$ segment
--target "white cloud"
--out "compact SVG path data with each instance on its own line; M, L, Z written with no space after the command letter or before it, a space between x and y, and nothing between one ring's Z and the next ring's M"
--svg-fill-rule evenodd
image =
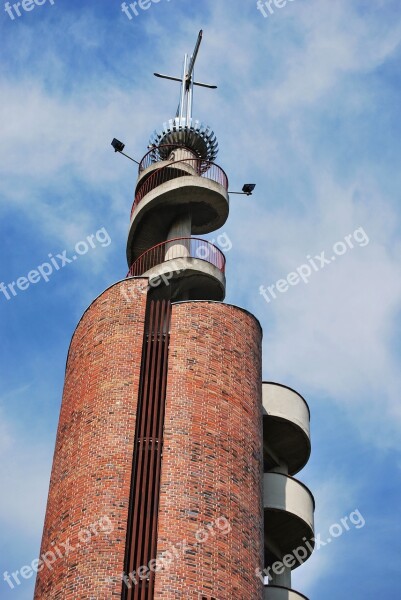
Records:
M251 251L243 244L249 270L249 256L253 258L253 286L252 309L262 320L274 316L275 328L266 328L264 351L265 363L271 378L284 382L290 380L311 392L327 394L340 404L376 444L383 446L397 444L400 418L398 389L401 383L396 358L391 347L393 329L401 307L401 273L399 258L399 246L393 242L393 232L396 225L395 216L380 196L370 198L371 190L367 192L365 205L354 202L356 187L364 197L364 185L360 182L346 190L324 178L324 186L316 175L317 200L313 214L298 218L287 213L263 218L264 228L259 228ZM302 283L267 303L259 295L259 285L269 286L307 262L307 255L316 256L324 250L329 258L333 255L332 246L362 226L371 241L363 248L355 243L355 247L310 277L308 284Z
M386 169L383 164L381 183L375 179L370 164L356 155L351 158L351 168L345 176L329 163L332 141L323 134L327 124L322 116L332 108L340 118L348 118L350 111L361 118L370 101L379 110L377 89L371 90L365 76L394 56L401 40L401 26L375 14L359 14L352 3L315 1L289 4L269 20L260 20L260 28L246 21L234 49L229 15L225 14L226 27L217 35L217 23L221 24L224 8L216 3L213 9L214 43L205 47L210 56L226 56L224 48L232 48L223 79L231 82L232 100L226 105L225 122L234 126L226 130L224 145L234 139L227 162L235 165L237 178L257 172L260 180L254 197L245 211L233 205L234 216L226 227L236 241L229 260L235 262L236 296L241 285L247 290L247 303L265 327L264 361L270 378L285 382L291 381L303 389L330 397L347 411L356 431L380 446L397 446L400 417L399 387L401 382L391 338L401 308L400 247L395 235L400 222L392 207L396 200L383 185ZM258 295L259 284L270 285L304 262L309 253L318 254L359 227L364 227L371 240L367 247L354 249L314 276L308 285L299 285L268 305ZM308 125L319 131L319 146L309 134ZM347 125L347 132L353 132L352 118ZM238 16L232 13L233 29ZM259 44L251 43L256 34ZM375 125L367 119L366 127Z
M304 594L311 594L319 589L319 582L323 580L326 574L333 570L333 565L338 564L339 559L344 556L344 545L346 541L346 537L351 531L343 530L342 536L335 539L329 544L325 543L330 536L329 531L331 526L335 524L341 524L341 519L347 517L358 508L355 504L358 493L358 487L353 483L338 477L325 480L321 477L313 486L316 502L318 509L316 513L315 532L317 538L319 533L321 541L326 544L316 549L305 565L295 570L292 575L292 587ZM359 524L359 519L354 517L355 522ZM349 519L347 525L351 527Z

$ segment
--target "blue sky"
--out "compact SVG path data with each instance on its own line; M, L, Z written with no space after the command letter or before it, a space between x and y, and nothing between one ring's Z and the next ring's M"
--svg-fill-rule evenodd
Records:
M138 159L145 153L150 133L176 112L178 86L152 77L155 70L180 75L183 53L192 50L199 28L205 29L196 77L218 85L218 91L197 90L194 115L210 124L217 134L221 148L216 162L228 172L231 190L239 189L246 180L258 184L253 197L231 196L230 218L222 230L233 243L227 255L228 302L246 307L258 317L264 329L264 378L292 386L306 396L312 411L312 458L299 477L313 490L316 500L316 529L324 537L330 526L357 509L364 517L365 527L352 529L318 551L294 576L293 586L313 600L393 598L400 594L399 563L400 423L401 286L400 187L401 22L399 0L293 0L264 19L254 1L164 0L130 20L122 13L119 0L49 1L12 20L1 8L0 117L2 140L0 147L1 283L10 284L66 249L70 256L76 243L105 228L112 243L98 243L84 255L8 300L0 291L2 384L0 394L0 599L32 599L33 580L10 591L1 576L33 561L39 550L68 346L77 321L92 299L126 274L125 244L136 175L135 166L113 152L109 143L114 136L126 142L126 151ZM324 251L331 259L333 246L362 227L370 242L355 246L301 283L267 302L259 292L260 285L270 286Z

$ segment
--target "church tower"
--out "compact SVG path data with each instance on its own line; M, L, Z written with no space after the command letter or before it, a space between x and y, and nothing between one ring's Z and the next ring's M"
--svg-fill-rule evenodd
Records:
M229 215L229 182L225 171L215 162L219 147L212 129L192 117L194 86L214 87L194 80L194 68L202 38L201 31L193 55L185 56L182 78L159 76L181 82L180 102L176 115L152 135L148 148L139 165L127 242L128 276L103 292L87 309L74 332L68 355L64 388L35 593L35 600L113 600L294 600L305 597L290 590L291 572L301 561L276 568L286 555L308 540L307 559L313 547L313 499L308 489L292 477L309 458L309 410L303 398L287 387L262 382L261 345L262 333L258 320L244 309L223 302L225 295L225 257L220 248L201 237L223 227ZM122 151L123 145L114 139L115 151Z

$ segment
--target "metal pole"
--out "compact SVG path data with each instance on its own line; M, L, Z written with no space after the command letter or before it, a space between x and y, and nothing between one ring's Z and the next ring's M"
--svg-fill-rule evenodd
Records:
M179 125L181 126L184 115L184 106L186 91L186 76L188 60L188 56L186 53L184 57L183 75L182 79L181 96L180 106L179 117L180 120Z
M122 151L117 151L121 154L128 158L132 161L138 165L140 165L140 163L131 157L126 154Z
M188 100L187 117L187 121L186 123L187 127L190 127L192 122L193 106L194 86L194 79L192 76L191 80L188 93Z
M188 70L187 77L187 81L189 82L192 76L195 63L199 50L203 35L203 30L200 30L197 41L191 60Z

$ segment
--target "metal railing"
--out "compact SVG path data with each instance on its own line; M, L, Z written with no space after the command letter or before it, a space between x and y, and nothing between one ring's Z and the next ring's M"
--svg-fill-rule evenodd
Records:
M168 261L175 260L176 264L171 266L171 271L178 271L182 269L185 264L179 259L190 258L203 260L217 267L224 275L226 258L218 247L204 239L198 238L186 238L176 238L162 242L144 252L133 264L128 272L127 277L140 276L152 268L160 264Z
M162 184L180 177L189 176L196 176L213 181L221 185L228 191L228 177L222 168L212 162L205 161L202 159L183 159L183 160L172 162L154 171L138 188L131 211L131 218L136 207L147 194Z
M168 160L169 155L175 150L187 150L192 153L194 151L184 145L176 144L163 144L161 145L152 147L144 156L139 164L139 168L138 169L140 173L152 165L156 163L161 161Z

